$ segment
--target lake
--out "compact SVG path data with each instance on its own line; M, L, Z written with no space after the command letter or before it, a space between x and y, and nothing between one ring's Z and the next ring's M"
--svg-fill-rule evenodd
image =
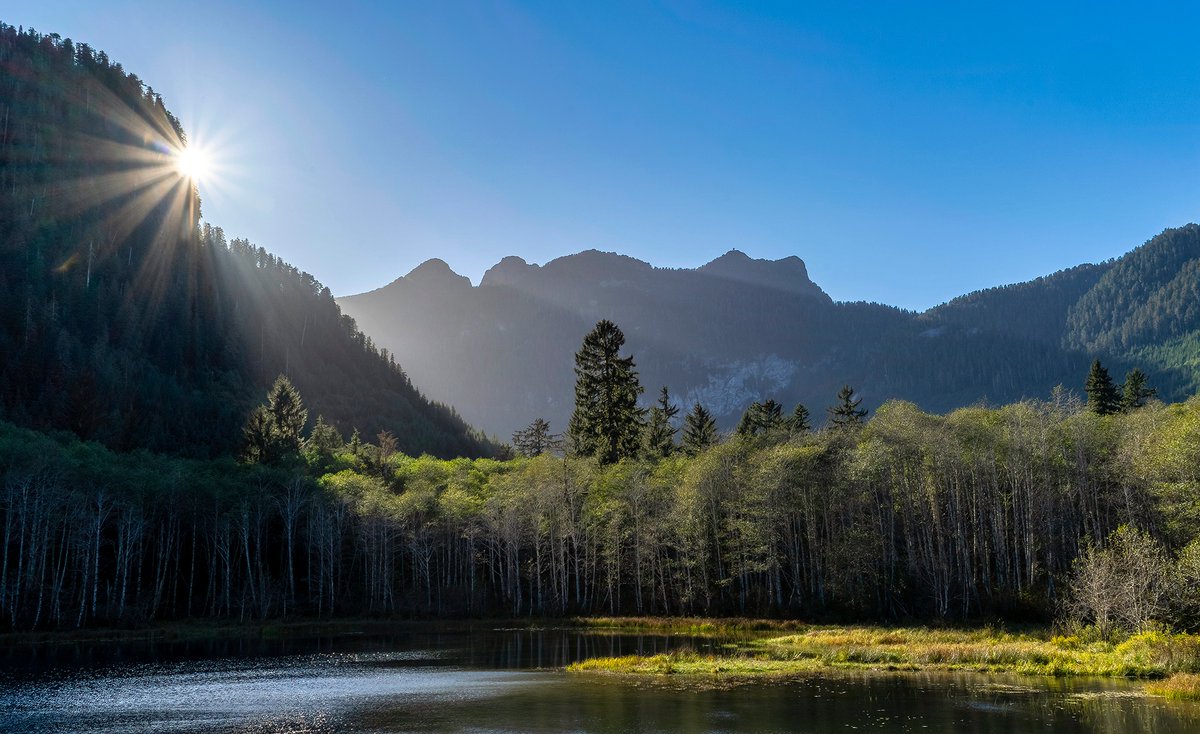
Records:
M380 634L279 639L225 639L196 642L134 642L9 646L0 651L0 730L9 734L55 732L240 732L297 734L303 732L948 732L1200 732L1200 705L1143 697L1136 682L1091 679L1060 680L1006 675L838 672L791 682L692 690L673 684L636 684L560 671L567 663L592 656L659 652L687 647L708 652L722 649L714 640L559 629L498 629L486 626L448 631L416 626Z

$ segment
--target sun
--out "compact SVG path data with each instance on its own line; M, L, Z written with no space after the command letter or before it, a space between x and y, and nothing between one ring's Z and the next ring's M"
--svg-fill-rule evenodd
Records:
M182 176L201 183L211 172L211 161L204 151L193 146L183 148L175 153L175 166L178 173Z

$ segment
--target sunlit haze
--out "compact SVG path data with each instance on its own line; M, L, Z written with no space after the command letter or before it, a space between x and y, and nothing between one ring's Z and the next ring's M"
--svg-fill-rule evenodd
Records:
M175 154L175 165L180 174L199 183L203 182L211 173L211 162L210 155L205 151L193 146L187 146Z
M757 257L801 256L814 280L837 300L869 299L920 309L961 293L1118 255L1160 231L1196 219L1200 203L1200 94L1191 33L1198 11L1185 5L1153 6L1005 4L988 11L960 3L843 5L798 9L790 4L509 3L353 4L16 0L5 4L4 21L66 36L104 50L162 94L193 140L203 139L222 162L220 186L192 159L186 172L199 183L205 220L267 248L345 294L376 288L435 255L477 282L485 269L510 253L536 263L588 248L615 250L664 266L696 266L734 247Z

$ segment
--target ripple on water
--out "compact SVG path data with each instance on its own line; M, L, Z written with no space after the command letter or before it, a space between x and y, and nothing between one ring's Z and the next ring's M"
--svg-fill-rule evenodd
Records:
M54 731L71 732L243 731L282 732L319 732L335 730L339 713L353 707L363 707L377 700L452 703L490 698L530 681L529 675L448 668L398 668L395 663L430 659L419 652L344 655L313 655L291 660L216 661L141 665L75 677L18 684L0 692L0 709L6 710L4 730L12 734Z

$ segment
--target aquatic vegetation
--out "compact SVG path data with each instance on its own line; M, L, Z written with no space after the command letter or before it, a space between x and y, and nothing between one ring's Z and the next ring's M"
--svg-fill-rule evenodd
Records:
M1153 631L1134 635L1122 641L1089 641L1073 636L1052 636L1046 631L1010 632L991 628L957 629L818 626L794 634L750 640L727 655L700 655L688 652L671 655L591 659L571 666L570 671L638 675L747 675L803 673L822 668L865 668L889 670L960 670L1058 676L1077 675L1146 678L1160 678L1176 673L1200 672L1200 636Z
M1150 683L1145 687L1148 693L1174 699L1200 700L1200 674L1188 673L1176 673L1168 678Z

